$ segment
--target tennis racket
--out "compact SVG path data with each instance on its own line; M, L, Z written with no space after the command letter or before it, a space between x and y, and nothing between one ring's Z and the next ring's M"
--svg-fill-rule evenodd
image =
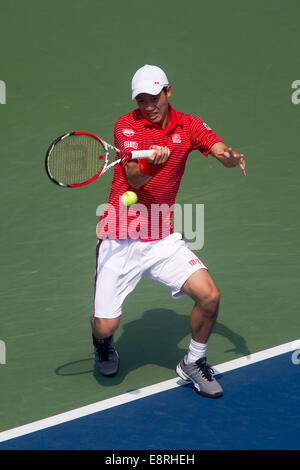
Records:
M70 132L59 137L53 141L47 150L45 164L47 174L51 181L62 187L74 188L86 185L94 181L114 166L121 163L125 163L129 160L147 158L152 155L153 150L149 150L133 151L126 153L109 144L100 138L93 134L85 132ZM114 152L120 157L109 164L110 152Z

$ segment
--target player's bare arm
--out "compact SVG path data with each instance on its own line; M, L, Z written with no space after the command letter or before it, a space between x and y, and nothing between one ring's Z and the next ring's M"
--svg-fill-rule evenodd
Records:
M244 154L242 154L233 149L234 148L229 147L222 142L217 142L219 143L214 144L210 151L211 156L212 155L225 166L230 168L231 167L239 166L241 169L244 176L246 176L245 165Z
M143 186L149 182L152 176L148 176L142 173L141 172L139 168L139 163L135 161L131 161L133 162L127 162L127 163L125 167L125 172L126 178L128 182L133 188L137 189L142 186Z
M125 168L125 172L127 180L132 187L136 189L148 183L152 177L151 175L146 175L141 171L139 163L135 161L127 162ZM166 162L168 158L169 152L168 148L161 146L154 145L149 148L153 149L153 153L147 160L150 164L155 165L160 165Z

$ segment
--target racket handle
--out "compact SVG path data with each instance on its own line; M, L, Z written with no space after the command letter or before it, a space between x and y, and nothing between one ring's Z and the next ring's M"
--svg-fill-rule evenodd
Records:
M130 160L133 159L144 159L149 157L153 154L154 150L154 149L150 150L147 150L131 151L129 155L130 155ZM168 149L168 155L169 157L170 152Z
M142 159L147 158L153 154L153 150L142 150L138 151L131 151L130 154L130 159Z

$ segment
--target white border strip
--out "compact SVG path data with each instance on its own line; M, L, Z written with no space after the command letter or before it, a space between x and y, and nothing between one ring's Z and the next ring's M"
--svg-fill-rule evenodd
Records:
M149 386L130 392L66 412L5 431L0 433L0 442L25 435L34 432L73 420L101 411L120 405L128 403L154 394L169 390L187 383L179 378L175 378L153 385ZM287 343L233 360L214 366L215 373L218 374L249 365L281 354L300 349L300 339Z

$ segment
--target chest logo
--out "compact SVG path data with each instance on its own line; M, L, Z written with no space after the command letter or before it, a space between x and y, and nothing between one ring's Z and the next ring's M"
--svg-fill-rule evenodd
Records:
M178 134L174 134L172 138L173 143L181 143L181 136Z
M131 148L138 149L138 142L132 141L126 141L124 142L124 146L125 150L127 148Z
M131 137L135 134L134 130L130 129L123 129L122 132L126 137Z

